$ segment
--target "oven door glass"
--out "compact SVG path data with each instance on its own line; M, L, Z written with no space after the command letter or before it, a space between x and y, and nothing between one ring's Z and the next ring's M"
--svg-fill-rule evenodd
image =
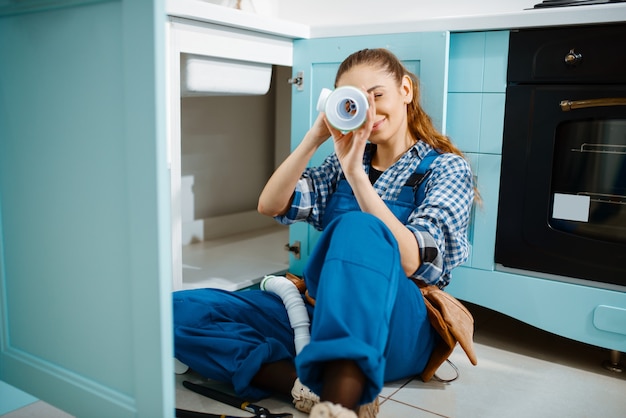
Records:
M626 243L626 120L576 120L560 123L556 130L552 173L550 227L566 233L606 241Z
M575 86L570 85L518 85L507 87L495 256L495 262L506 267L561 276L565 279L574 278L626 286L626 104L604 105L607 99L626 98L626 86L618 85ZM564 101L600 103L596 99L602 99L602 105L564 110L559 104Z

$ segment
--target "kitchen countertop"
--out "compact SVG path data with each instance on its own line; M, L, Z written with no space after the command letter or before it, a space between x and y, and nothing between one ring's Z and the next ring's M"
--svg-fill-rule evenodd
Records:
M281 19L251 13L205 2L201 0L166 0L166 11L169 16L188 19L205 22L236 28L245 29L270 35L275 35L287 38L297 39L310 37L310 26Z
M614 3L614 4L549 8L522 10L517 12L455 16L444 16L425 19L420 19L416 12L414 17L410 13L395 21L391 22L348 25L340 25L311 27L311 38L321 37L392 33L424 31L449 31L454 32L510 29L530 27L555 26L602 23L626 21L626 3Z
M167 15L201 21L294 39L340 36L449 30L453 32L506 29L529 27L554 26L619 22L626 22L626 3L534 9L508 13L434 17L426 18L420 17L418 12L403 15L402 19L377 23L360 23L354 24L346 23L323 26L311 26L269 16L258 15L197 0L166 0Z

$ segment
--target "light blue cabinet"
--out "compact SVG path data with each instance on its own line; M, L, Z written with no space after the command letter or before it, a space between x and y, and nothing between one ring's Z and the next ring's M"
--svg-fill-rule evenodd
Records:
M453 33L451 37L447 116L447 133L465 153L501 154L505 96L508 41L508 31Z
M509 31L489 31L483 32L452 33L450 45L450 63L448 92L470 92L504 93L506 88L506 77Z
M40 1L2 2L0 12L0 284L0 379L78 417L173 417L174 395L171 336L171 304L170 202L165 130L165 8L161 0L73 1Z
M502 134L504 115L505 93L500 93L451 92L448 95L448 120L447 133L464 152L471 152L485 154L501 154L502 144Z
M501 157L498 155L486 154L466 153L474 174L475 182L479 190L481 201L472 208L468 236L471 244L469 260L463 265L470 267L488 270L494 270L494 255L497 211Z
M508 31L452 33L450 44L450 65L448 82L447 125L446 133L466 155L472 167L481 200L473 209L469 232L469 237L471 244L470 257L464 266L488 270L494 270L494 253L499 182L503 131L508 43Z
M448 62L449 32L431 32L377 36L341 37L294 41L294 59L293 68L294 74L301 71L304 77L304 89L294 91L292 101L292 149L296 146L303 137L317 116L316 105L321 88L333 88L335 76L340 63L351 53L361 49L383 47L390 49L403 61L405 65L419 77L423 105L440 129L445 125L445 113L446 75ZM290 243L300 242L300 258L290 257L290 270L297 274L301 273L310 252L319 236L319 232L301 223L292 226L290 230ZM311 165L319 165L332 150L332 141L327 141L317 152L311 161Z

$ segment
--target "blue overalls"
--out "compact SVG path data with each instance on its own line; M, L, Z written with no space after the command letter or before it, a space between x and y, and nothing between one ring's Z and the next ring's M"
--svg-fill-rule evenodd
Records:
M405 274L401 266L397 242L387 227L375 216L361 212L347 180L340 180L337 189L329 201L323 221L325 228L305 268L304 275L310 295L316 299L316 306L312 310L311 341L295 359L298 375L303 383L317 393L321 393L322 379L320 364L329 360L350 359L355 360L367 377L367 384L360 404L371 402L381 391L385 382L419 374L425 366L438 337L430 325L420 290ZM295 358L293 334L284 306L277 295L261 291L224 292L213 288L174 292L174 325L175 357L207 378L231 382L239 396L257 399L270 394L249 385L262 364ZM430 164L438 154L432 151L422 162L403 188L397 201L384 202L403 224L418 204L423 200L425 180Z

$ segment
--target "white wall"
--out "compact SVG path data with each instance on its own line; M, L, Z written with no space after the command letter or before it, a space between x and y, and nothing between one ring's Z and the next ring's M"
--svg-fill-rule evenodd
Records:
M314 0L256 0L263 2L277 2L275 9L278 17L287 20L313 25L335 25L344 22L352 24L357 23L382 23L386 21L398 21L436 17L480 15L510 12L516 12L531 7L543 0L481 0L477 1L459 0Z
M260 191L270 174L274 163L274 95L265 96L236 96L184 97L181 103L181 151L182 177L193 176L194 206L193 214L195 219L205 218L255 209Z

